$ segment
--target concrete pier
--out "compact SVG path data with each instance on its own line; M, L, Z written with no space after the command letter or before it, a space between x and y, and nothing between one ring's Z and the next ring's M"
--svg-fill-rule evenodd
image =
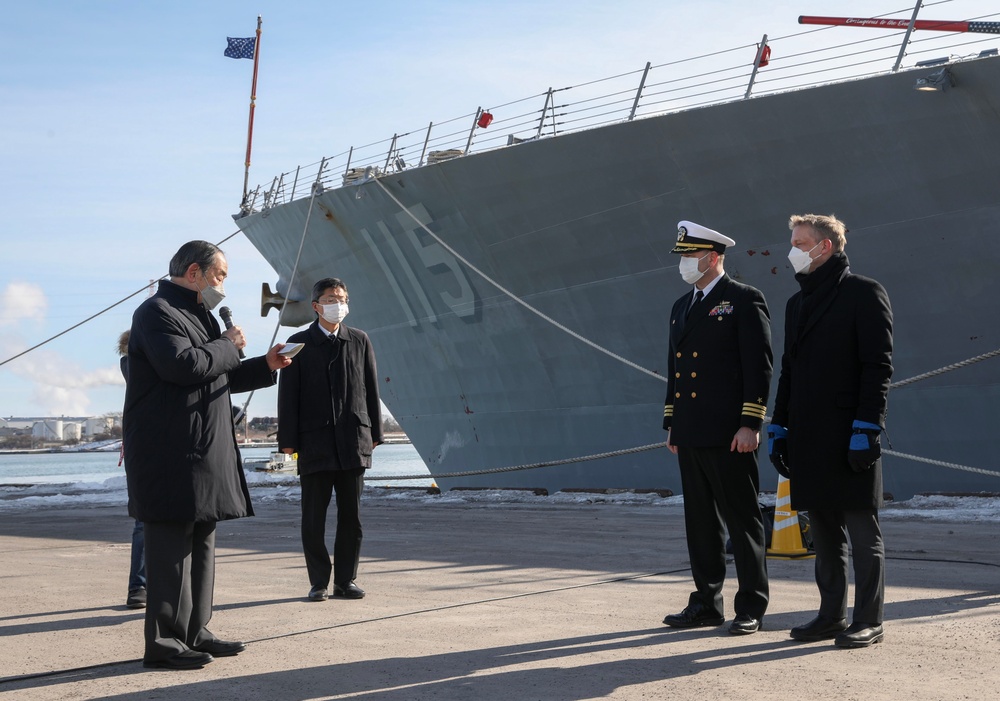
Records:
M441 497L439 502L384 498L365 500L365 536L358 584L368 592L365 600L311 602L299 540L299 510L295 502L257 503L258 517L219 524L215 615L210 628L221 638L247 641L248 650L194 671L147 670L141 667L143 612L125 609L131 523L122 507L54 508L3 514L0 518L0 697L22 699L282 699L450 700L709 699L765 698L942 700L995 698L1000 688L1000 523L943 523L899 515L883 518L888 553L885 643L861 650L838 650L829 642L802 644L788 638L788 628L811 619L819 603L810 561L769 561L773 602L759 634L731 637L724 627L679 632L662 626L663 615L683 609L691 587L681 507L648 504L460 503ZM726 589L727 618L731 618L736 573L730 565Z

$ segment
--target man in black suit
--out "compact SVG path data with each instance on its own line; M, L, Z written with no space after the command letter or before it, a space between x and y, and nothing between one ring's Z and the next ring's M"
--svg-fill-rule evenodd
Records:
M790 217L792 247L789 257L801 290L790 298L785 313L785 342L771 428L770 457L778 471L790 479L791 503L795 510L808 510L816 557L815 574L821 598L818 616L807 624L791 628L790 637L804 642L833 638L837 647L856 648L883 641L884 546L877 516L883 499L879 436L885 423L888 387L892 371L892 313L886 291L877 281L851 273L845 252L847 227L833 216L807 214ZM853 551L856 588L852 626L847 625L848 534Z
M663 426L668 432L668 448L678 456L682 483L688 550L695 587L683 612L666 616L663 623L678 628L722 625L725 621L721 591L726 574L725 535L727 527L733 546L739 588L734 601L735 617L728 632L739 635L756 633L767 607L769 591L765 559L765 532L758 500L759 482L757 455L760 429L765 413L772 368L768 309L761 291L731 279L724 271L724 252L736 242L721 233L688 221L678 223L678 240L673 252L681 255L680 274L694 288L676 301L671 312L668 384Z
M345 284L337 278L323 278L312 287L312 305L318 319L307 329L291 336L288 342L304 344L293 365L280 375L278 397L278 444L283 453L296 453L302 491L302 513L301 536L311 588L308 598L316 602L328 599L331 571L333 575L333 598L362 599L366 593L355 584L362 540L362 528L359 512L365 470L371 466L373 448L383 441L375 355L367 334L341 323L348 312L348 292ZM327 508L334 492L336 496L337 524L332 567L325 541Z

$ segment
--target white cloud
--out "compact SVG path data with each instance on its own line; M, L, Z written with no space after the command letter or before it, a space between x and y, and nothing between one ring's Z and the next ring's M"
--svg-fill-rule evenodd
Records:
M55 352L40 349L16 359L4 368L32 384L32 401L49 415L89 415L91 401L88 391L96 388L125 385L119 367L113 366L87 371L78 364Z
M0 294L0 326L11 325L23 320L30 320L43 321L48 307L47 299L43 290L39 285L32 283L15 281L7 284Z

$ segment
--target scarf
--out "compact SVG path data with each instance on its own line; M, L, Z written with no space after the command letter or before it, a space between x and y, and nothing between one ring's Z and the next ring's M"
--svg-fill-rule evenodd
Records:
M810 274L799 273L794 276L802 291L790 310L794 337L791 347L791 356L794 357L799 343L808 327L827 309L835 296L840 284L849 272L849 260L843 251L832 254L830 259Z

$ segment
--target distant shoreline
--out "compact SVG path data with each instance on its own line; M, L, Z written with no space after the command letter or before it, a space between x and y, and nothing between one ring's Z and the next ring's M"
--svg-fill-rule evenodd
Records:
M384 434L383 444L411 444L410 440L405 433L399 432L390 432ZM277 449L278 445L276 441L256 441L252 440L247 442L238 441L239 448L264 448Z
M84 447L78 444L73 446L59 446L33 449L23 448L12 449L0 448L0 455L48 454L59 453L108 453L120 451L120 440L115 440L110 443L91 447ZM237 445L241 448L277 449L277 443L273 441L256 441L252 440L247 442L238 441ZM391 432L384 434L384 444L411 444L410 439L403 432Z

